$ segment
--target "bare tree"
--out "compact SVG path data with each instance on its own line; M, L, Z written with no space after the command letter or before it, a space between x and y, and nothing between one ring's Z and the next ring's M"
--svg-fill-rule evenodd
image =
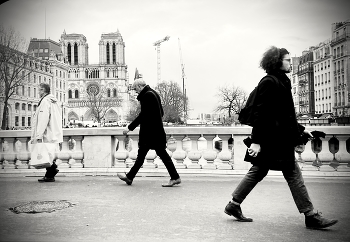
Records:
M127 113L127 118L126 118L127 120L132 122L132 121L136 119L136 118L139 114L141 110L141 107L138 101L134 99L133 99L131 100L130 101L130 107L128 115Z
M89 107L91 112L91 114L98 123L102 123L101 122L104 118L108 110L113 107L120 106L121 99L117 92L117 96L113 97L111 97L110 92L107 96L108 91L106 87L101 87L97 84L93 84L88 86L87 93L87 107Z
M231 118L235 113L239 113L244 106L246 102L248 97L246 92L242 89L240 87L236 87L233 85L231 86L219 87L218 92L216 95L219 99L219 103L217 107L215 109L216 112L223 112L228 114L228 118Z
M0 99L2 99L4 104L4 108L2 114L2 121L1 128L6 129L8 113L8 109L7 108L9 100L19 87L21 87L26 84L28 75L34 70L34 65L32 65L30 61L30 57L23 52L26 48L27 44L24 38L22 38L18 32L11 28L6 28L2 25L0 25Z
M186 110L188 110L188 102L187 98L185 98L178 83L171 81L167 82L162 82L158 84L155 88L161 98L164 112L164 115L163 120L167 122L180 122L182 117L183 118L187 119L186 114L184 118L185 109Z

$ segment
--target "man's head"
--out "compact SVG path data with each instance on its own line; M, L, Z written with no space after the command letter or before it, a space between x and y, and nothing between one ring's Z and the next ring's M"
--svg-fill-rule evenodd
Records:
M260 63L260 67L263 69L268 73L278 70L280 70L288 74L291 70L291 61L289 53L285 48L278 48L274 46L273 46L267 50L264 54L262 59Z
M46 96L45 95L50 93L50 85L46 83L40 83L39 88L39 93L40 97Z
M136 90L134 91L139 94L146 85L145 81L144 81L141 79L136 79L133 84L132 86L132 90Z

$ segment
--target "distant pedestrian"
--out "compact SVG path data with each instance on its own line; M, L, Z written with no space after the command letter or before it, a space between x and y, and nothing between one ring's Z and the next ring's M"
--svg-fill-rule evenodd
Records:
M171 178L168 184L161 185L164 187L171 187L181 183L180 177L176 170L171 158L166 151L166 136L163 125L162 118L164 114L160 98L156 91L151 88L141 79L136 79L131 88L138 93L137 99L141 105L141 111L137 118L123 131L124 135L133 130L140 124L139 139L139 146L137 158L134 165L126 175L117 174L120 179L124 181L129 185L131 185L137 173L143 164L147 153L150 149L154 149L163 162L169 173Z
M39 102L38 106L33 118L33 123L31 135L31 143L35 144L39 142L48 143L55 143L60 144L63 142L62 119L60 109L56 99L50 92L50 88L49 84L45 83L41 83L39 86L39 94L41 98ZM40 182L55 182L55 176L58 172L57 166L54 161L50 168L46 168L46 173L43 178L38 180Z
M229 215L233 216L242 222L252 222L253 220L244 216L242 213L240 205L254 188L268 173L270 169L282 171L284 177L287 182L293 197L295 203L300 213L304 213L306 227L312 229L319 229L328 227L337 223L337 220L330 220L325 218L319 213L314 213L314 208L305 185L301 171L295 160L295 154L294 150L295 146L302 144L301 136L304 132L311 138L312 134L297 122L291 90L291 83L286 74L290 72L291 61L289 53L286 49L280 48L272 47L265 52L260 64L261 68L264 69L269 76L263 78L258 86L256 99L254 103L255 123L254 121L251 137L251 144L246 153L245 160L251 162L253 165L232 194L232 199L225 208L225 212ZM273 209L273 205L268 205L267 209Z

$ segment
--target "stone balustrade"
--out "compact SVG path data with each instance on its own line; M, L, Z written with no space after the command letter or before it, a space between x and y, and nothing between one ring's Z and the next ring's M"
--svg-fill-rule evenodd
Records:
M165 127L168 140L167 150L180 174L184 173L207 174L213 173L222 174L245 174L251 165L243 160L246 150L243 140L251 133L251 127ZM88 171L97 170L108 172L115 172L128 171L137 158L139 128L133 131L126 136L122 134L123 128L77 128L75 129L64 129L64 141L61 149L56 152L56 163L61 171L84 173ZM323 126L316 129L327 134L325 138L317 138L303 146L296 147L296 158L303 172L312 172L318 176L337 175L350 176L350 127L346 126ZM30 164L31 155L28 144L31 130L12 131L0 131L0 162L1 168L0 173L15 173L21 170L35 170ZM166 173L165 167L154 151L150 150L147 155L141 172L158 173ZM315 127L307 127L311 130L315 130Z

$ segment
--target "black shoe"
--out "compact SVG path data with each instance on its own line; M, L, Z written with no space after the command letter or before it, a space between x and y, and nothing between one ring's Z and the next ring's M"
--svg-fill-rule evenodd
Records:
M240 205L236 205L230 201L226 206L224 212L229 215L232 216L234 216L238 221L243 222L251 222L254 220L250 218L246 218L242 213Z
M332 220L324 218L321 214L321 213L318 212L310 216L305 216L305 222L306 228L311 229L321 229L329 227L337 223L339 221L337 220Z
M127 185L131 185L133 181L134 180L131 180L125 176L121 174L117 173L117 175L122 181L126 182Z
M174 187L172 186L177 185L181 183L181 179L179 178L175 180L170 179L168 184L162 184L162 187Z
M55 178L52 178L44 177L40 179L37 180L40 182L55 182Z

